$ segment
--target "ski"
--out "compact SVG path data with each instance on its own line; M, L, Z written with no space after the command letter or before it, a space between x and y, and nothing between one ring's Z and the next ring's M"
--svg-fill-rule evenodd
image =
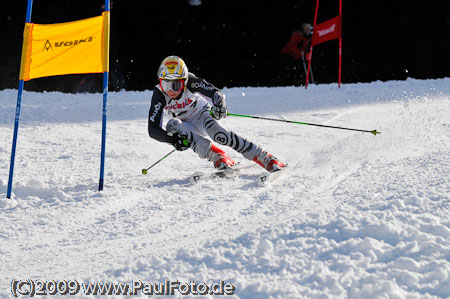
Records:
M289 165L285 165L283 168L275 172L271 173L266 172L258 176L258 180L257 181L258 185L262 187L267 186L273 183L281 177L282 177L282 175L286 173L288 166Z
M233 166L230 168L223 170L218 170L211 172L207 173L203 172L197 172L191 175L189 180L191 184L198 184L199 182L220 178L231 177L236 176L239 172L240 170L256 166L258 166L257 164L253 164L243 165L238 164L238 165Z

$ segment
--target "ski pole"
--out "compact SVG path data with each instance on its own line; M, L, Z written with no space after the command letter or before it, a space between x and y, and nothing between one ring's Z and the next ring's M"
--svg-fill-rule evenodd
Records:
M171 154L175 152L177 150L175 149L174 149L167 154L152 165L149 167L145 169L142 169L142 174L146 175L147 174L149 169L150 169L163 160Z
M233 116L244 117L249 118L266 120L282 122L299 124L306 125L321 127L339 129L355 131L363 132L367 132L372 134L376 136L376 135L382 133L375 130L365 130L349 128L342 127L332 126L317 124L302 122L285 120L281 119L277 119L262 117L245 115L239 114L227 113L227 116Z

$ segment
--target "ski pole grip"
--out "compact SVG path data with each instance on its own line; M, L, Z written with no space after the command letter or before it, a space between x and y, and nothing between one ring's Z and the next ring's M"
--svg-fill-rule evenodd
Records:
M232 114L227 111L226 115L228 116L232 115L234 114ZM209 113L212 117L213 113L212 110L211 109Z

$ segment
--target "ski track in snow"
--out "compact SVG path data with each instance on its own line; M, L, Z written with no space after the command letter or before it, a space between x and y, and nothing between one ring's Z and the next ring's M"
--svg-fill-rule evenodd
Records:
M0 297L11 297L10 284L12 279L70 280L104 282L161 282L165 279L212 283L221 279L234 284L237 293L232 298L407 298L450 298L450 79L401 81L344 84L339 90L335 84L310 86L307 90L294 87L225 89L230 112L337 126L380 131L380 135L235 117L223 120L224 125L260 145L291 166L286 176L269 187L260 188L255 181L262 168L248 168L237 178L218 179L192 186L188 178L194 171L211 171L212 165L189 151L174 153L144 175L140 172L170 151L172 147L149 139L146 119L152 92L116 92L109 95L106 152L105 190L98 193L101 132L101 94L24 93L14 175L13 199L6 198L16 96L17 90L0 91L0 135L4 141L0 147L0 216ZM241 156L231 150L227 150L232 158L246 163Z

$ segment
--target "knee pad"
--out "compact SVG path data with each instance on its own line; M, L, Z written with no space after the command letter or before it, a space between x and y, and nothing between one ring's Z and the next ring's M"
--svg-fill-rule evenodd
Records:
M213 137L214 141L222 145L228 145L230 140L230 137L232 136L228 136L231 134L227 134L226 132L218 131L220 132L216 132Z

